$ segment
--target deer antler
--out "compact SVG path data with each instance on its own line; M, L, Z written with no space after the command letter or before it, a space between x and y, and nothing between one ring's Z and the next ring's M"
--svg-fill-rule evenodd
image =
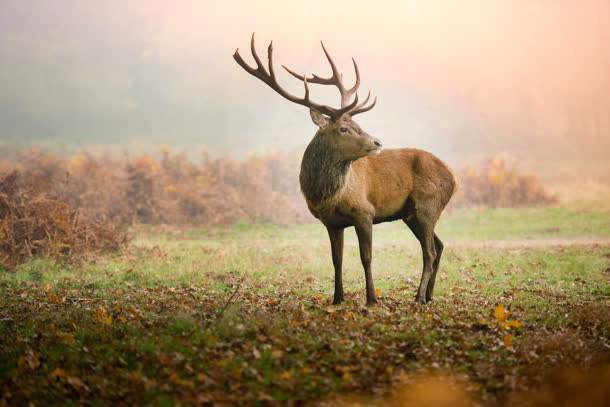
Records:
M360 73L356 62L353 57L352 60L355 72L356 78L354 86L346 90L342 80L344 76L338 72L336 65L322 42L321 43L322 48L332 70L332 76L329 78L323 78L315 74L308 78L303 75L297 73L282 64L282 66L286 71L296 78L311 83L326 85L333 85L337 87L341 95L341 104L342 108L347 106L349 100L354 93L356 93L360 85ZM362 113L372 109L376 103L376 97L374 100L368 107L366 105L370 98L370 90L365 101L359 105L355 106L347 112L352 116L356 114Z
M351 110L347 113L351 116L365 112L369 111L370 110L375 106L377 101L377 97L375 97L371 104L367 106L366 106L369 100L371 95L370 91L369 91L364 101L356 106Z
M278 84L273 67L273 42L270 42L268 49L268 73L256 52L255 43L255 36L253 32L251 39L251 52L256 64L256 68L249 66L241 57L237 48L232 58L245 70L265 83L282 96L292 102L314 109L335 119L339 118L343 114L348 112L358 106L358 97L356 93L353 101L349 104L343 105L338 109L326 105L318 104L310 100L309 93L308 78L300 78L303 82L305 90L305 94L302 99L286 91ZM350 89L351 93L355 92L355 90Z

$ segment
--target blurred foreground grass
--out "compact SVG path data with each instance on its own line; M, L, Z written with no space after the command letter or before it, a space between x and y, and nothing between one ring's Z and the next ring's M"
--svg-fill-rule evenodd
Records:
M373 276L382 301L377 308L363 308L364 283L353 230L346 232L344 278L348 299L342 307L330 307L333 276L326 233L320 224L289 226L246 224L214 229L140 228L132 245L116 256L94 258L79 265L62 265L46 259L32 260L0 278L0 397L6 404L75 402L113 402L166 405L214 402L323 401L354 392L378 396L418 376L436 372L460 379L469 400L499 405L544 383L549 372L558 366L607 365L610 342L610 211L557 207L550 208L462 210L444 215L437 232L446 245L433 304L415 306L412 301L421 271L421 254L416 240L401 222L379 225L374 228Z

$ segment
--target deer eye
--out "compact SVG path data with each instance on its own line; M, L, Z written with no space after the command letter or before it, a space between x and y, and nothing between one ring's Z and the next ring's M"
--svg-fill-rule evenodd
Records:
M346 133L348 130L348 128L346 127L340 127L340 132L342 133Z

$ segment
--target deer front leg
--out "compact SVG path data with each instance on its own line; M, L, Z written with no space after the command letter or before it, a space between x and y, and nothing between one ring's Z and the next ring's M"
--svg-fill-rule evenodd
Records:
M344 299L344 294L342 280L342 260L344 236L344 228L339 228L327 227L328 232L331 244L332 259L335 273L335 277L334 284L335 282L333 304L340 304Z
M360 255L365 274L366 290L366 301L367 305L371 305L377 303L371 270L372 248L372 221L368 220L355 225L355 227L359 242Z

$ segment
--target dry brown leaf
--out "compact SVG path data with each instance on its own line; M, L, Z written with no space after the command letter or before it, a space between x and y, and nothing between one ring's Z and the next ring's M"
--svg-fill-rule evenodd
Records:
M513 343L513 338L512 334L505 334L503 338L503 343L506 348L511 348Z
M50 302L54 304L60 304L64 302L65 300L64 298L57 295L51 290L47 290L46 293L47 298L49 301Z
M62 379L67 377L67 375L65 371L63 369L59 368L55 368L55 369L51 371L48 375L49 379Z
M67 376L66 378L66 382L72 387L76 390L88 390L88 387L80 378L72 376Z
M349 371L345 371L342 376L342 380L344 383L348 383L353 381L353 377Z
M517 320L509 320L508 323L509 327L518 329L523 327L523 323L521 321Z
M41 364L40 360L40 356L36 351L28 350L26 354L19 357L18 362L18 366L19 370L23 371L28 369L33 371L39 368Z
M501 305L496 306L494 310L494 315L497 322L502 322L506 320L508 314L504 306L505 305L499 304Z
M75 343L75 339L73 335L69 333L61 332L57 332L56 336L60 341L62 343L66 345L72 345Z
M93 320L98 323L104 325L111 326L113 321L112 315L110 315L106 309L102 306L101 306L95 310L93 314Z

